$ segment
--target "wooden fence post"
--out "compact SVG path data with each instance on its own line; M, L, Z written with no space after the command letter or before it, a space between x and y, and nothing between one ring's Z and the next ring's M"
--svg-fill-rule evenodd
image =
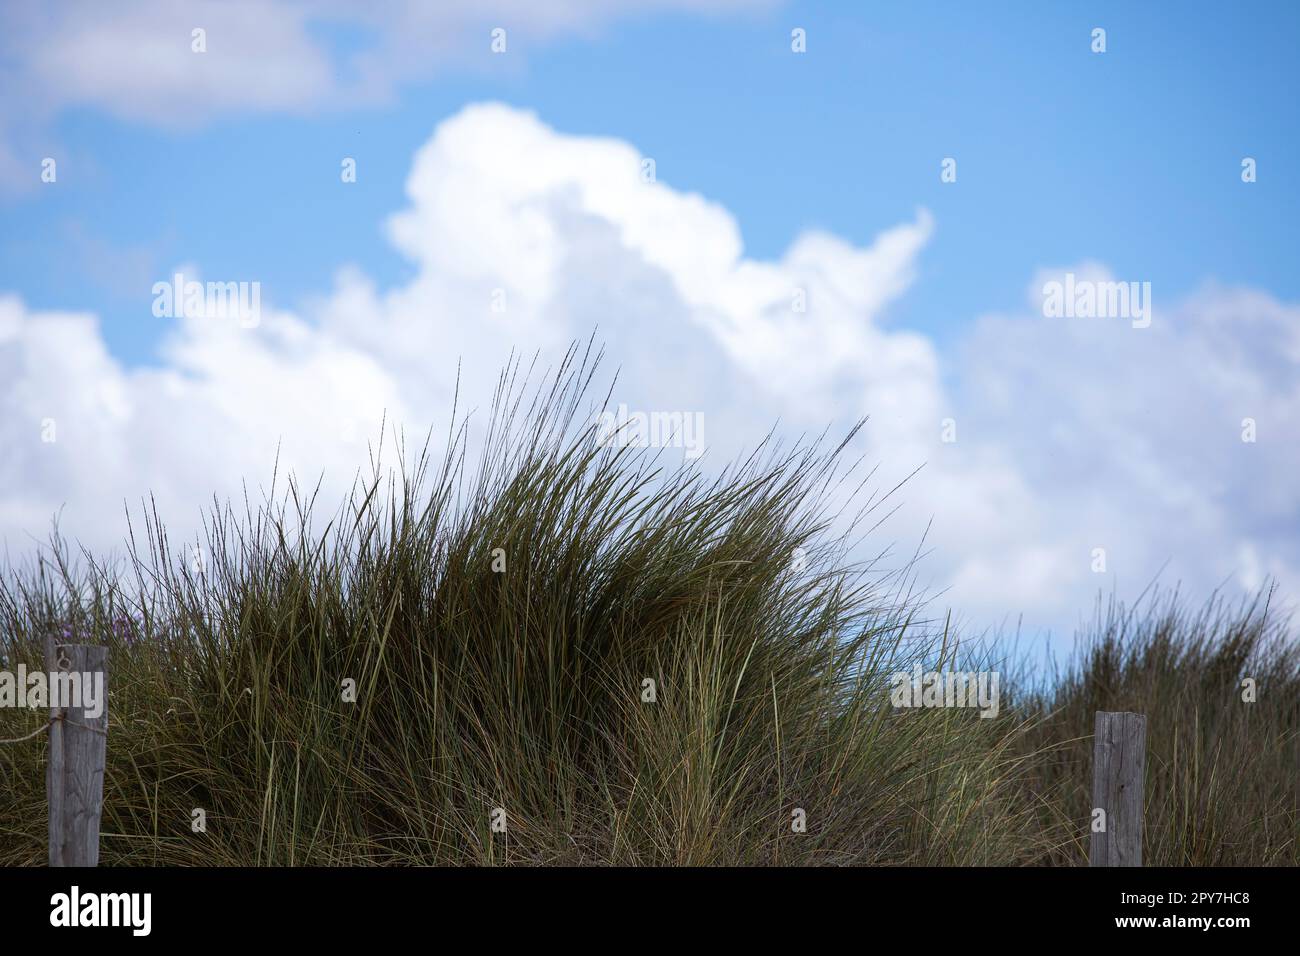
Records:
M102 807L108 721L107 700L108 675L106 646L55 644L52 638L46 638L47 672L52 676L47 783L50 866L96 866L98 861L100 820ZM102 675L97 688L97 716L86 716L87 688L83 687L79 699L71 702L56 696L77 682L95 681L95 674ZM53 706L72 702L70 707ZM52 686L58 680L63 687Z
M1090 850L1090 866L1142 866L1146 719L1144 715L1119 712L1097 712L1095 718L1094 769L1092 796L1094 815L1097 809L1104 811L1104 829L1092 828Z

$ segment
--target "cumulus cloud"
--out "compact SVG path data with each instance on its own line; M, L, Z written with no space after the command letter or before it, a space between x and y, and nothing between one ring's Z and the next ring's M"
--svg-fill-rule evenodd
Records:
M1266 573L1281 580L1295 595L1300 552L1295 543L1298 494L1292 477L1300 463L1300 309L1259 292L1207 285L1181 302L1162 303L1156 291L1151 327L1137 328L1123 318L1044 318L1041 309L1043 283L1072 273L1081 280L1116 281L1102 266L1088 262L1074 268L1045 271L1030 286L1031 309L1022 315L984 317L969 338L959 361L961 390L954 398L968 436L979 446L995 446L1015 468L1037 509L1049 509L1042 539L1055 545L1036 565L1061 589L1092 577L1092 549L1105 548L1107 574L1133 587L1167 564L1166 578L1204 590L1221 582L1252 589ZM1006 567L1024 564L1035 543L1013 525L1005 545ZM989 559L973 556L964 571L978 580Z
M94 315L28 312L14 296L0 297L0 444L7 450L0 468L0 524L11 555L29 550L32 539L44 540L57 512L64 532L101 549L121 543L125 530L123 508L153 494L164 513L179 516L181 529L195 530L199 508L214 495L238 496L245 476L255 491L279 452L282 467L310 477L324 467L332 477L331 490L340 493L365 459L366 429L378 423L382 414L407 415L395 381L370 356L343 345L286 313L264 314L257 333L227 323L185 318L165 343L161 368L125 368L107 352Z
M915 279L918 259L936 224L924 209L861 248L821 232L798 236L778 261L748 258L735 219L716 202L643 178L639 152L620 140L561 135L527 112L485 103L446 120L415 157L407 184L408 204L386 224L392 243L416 268L410 282L383 290L357 269L345 269L304 315L266 308L256 330L211 319L176 319L156 367L124 367L106 350L93 315L33 313L13 296L0 299L0 523L11 553L43 533L61 505L64 530L98 546L121 540L121 505L154 491L169 519L192 523L200 503L268 478L274 454L306 480L325 472L327 495L345 491L384 412L415 434L446 424L460 363L464 401L481 407L509 350L551 357L596 329L621 373L615 400L636 409L704 412L707 468L759 440L777 419L791 436L869 417L859 450L881 465L875 481L883 491L921 467L894 497L899 509L878 535L908 554L933 520L924 574L971 620L987 622L1023 611L1030 626L1070 624L1100 587L1135 593L1163 564L1198 592L1225 581L1248 589L1270 574L1296 584L1296 425L1300 420L1300 309L1259 292L1208 287L1183 302L1156 301L1150 328L1115 319L1047 318L1041 306L1041 284L1064 269L1034 277L1024 311L980 318L964 341L950 348L881 320ZM1084 263L1070 272L1105 279L1103 267ZM1255 421L1257 441L1242 442L1244 418ZM1096 547L1106 549L1106 573L1094 573ZM58 440L42 441L52 420Z

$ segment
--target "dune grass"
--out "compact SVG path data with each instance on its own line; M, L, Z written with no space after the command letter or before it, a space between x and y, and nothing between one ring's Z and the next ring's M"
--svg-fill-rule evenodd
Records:
M449 432L440 457L425 448L390 471L379 462L342 509L321 519L314 494L298 487L209 513L199 563L172 543L152 510L132 528L127 556L105 563L56 542L29 566L0 572L0 649L6 665L40 666L45 633L110 646L111 708L100 863L155 865L558 864L699 865L1085 863L1092 709L1138 709L1150 715L1150 863L1297 864L1298 674L1294 640L1264 605L1191 617L1178 610L1102 618L1090 650L1052 679L1007 686L997 719L956 708L898 710L890 705L889 675L912 667L1001 668L996 649L964 650L913 594L908 568L854 560L883 503L843 459L845 445L765 446L714 478L639 448L601 446L588 402L596 360L578 352L539 386L513 366L501 379L485 443L471 455L463 421ZM42 864L46 855L43 741L0 746L0 864ZM0 739L39 728L42 713L0 708ZM1233 689L1242 675L1258 678L1259 701L1243 705ZM828 510L846 488L854 513Z
M1235 605L1216 595L1192 611L1177 593L1152 593L1129 609L1114 601L1101 607L1071 662L1041 681L1027 708L1043 715L1025 739L1041 756L1030 763L1027 785L1042 797L1042 829L1075 836L1073 841L1058 843L1042 862L1063 863L1087 862L1087 832L1076 825L1089 814L1092 737L1092 716L1097 710L1138 712L1148 716L1144 853L1147 866L1300 865L1300 648L1286 618L1272 611L1267 592Z

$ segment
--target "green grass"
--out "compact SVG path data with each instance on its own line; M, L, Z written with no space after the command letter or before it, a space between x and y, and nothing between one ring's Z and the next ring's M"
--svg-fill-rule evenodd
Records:
M1028 737L1040 755L1032 764L1027 786L1042 796L1043 830L1075 835L1044 856L1044 863L1086 862L1086 833L1076 825L1089 812L1092 714L1096 711L1130 711L1147 715L1147 761L1144 851L1148 866L1300 865L1300 649L1286 620L1272 612L1265 595L1233 606L1217 596L1190 612L1176 594L1151 596L1129 610L1114 602L1101 610L1074 660L1044 681L1029 705L1047 715ZM1245 702L1247 677L1254 681L1254 702Z
M991 720L961 709L894 710L887 677L914 664L1005 670L1008 652L964 649L912 594L908 568L852 560L883 507L837 446L764 447L712 480L690 466L667 468L653 452L597 444L589 396L595 360L575 352L556 375L535 387L513 366L501 380L485 445L468 455L464 422L449 431L440 456L425 448L390 471L381 461L341 510L321 518L314 494L293 484L257 505L219 506L208 517L200 571L151 511L131 529L129 553L114 562L74 553L58 540L29 565L0 573L0 649L8 666L41 664L44 635L70 627L77 642L109 644L111 704L100 862L147 865L559 864L699 865L920 864L1085 864L1092 711L1129 708L1149 714L1148 859L1149 863L1297 864L1300 670L1293 637L1263 604L1185 615L1177 604L1101 618L1088 651L1049 679L1004 681L1002 714ZM43 740L0 746L0 864L42 864L46 856ZM0 739L39 728L41 713L0 709ZM1245 705L1236 687L1242 675L1258 678L1259 701ZM827 511L848 489L854 513ZM505 809L506 832L493 832L493 809ZM206 832L192 832L193 810L206 812ZM806 832L792 832L795 810L806 814ZM356 682L356 702L344 701L344 681Z

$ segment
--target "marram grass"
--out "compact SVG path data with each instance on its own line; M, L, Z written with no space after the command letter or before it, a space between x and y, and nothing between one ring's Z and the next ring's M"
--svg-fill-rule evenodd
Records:
M1264 603L1187 615L1176 602L1138 612L1112 606L1077 659L1049 679L1006 681L996 719L957 709L893 709L888 676L921 661L928 670L958 659L949 635L911 595L908 572L850 560L876 499L849 521L826 505L852 476L837 448L765 446L712 481L692 466L669 468L652 452L599 445L587 401L595 363L574 353L555 376L534 389L512 367L499 385L488 437L469 467L464 426L451 431L439 458L425 450L390 473L381 466L328 521L297 484L260 505L214 509L198 551L174 546L152 510L132 527L125 559L104 562L56 541L29 566L0 571L0 655L39 667L46 632L110 646L110 724L100 862L143 865L575 864L584 865L993 865L1086 863L1092 711L1129 708L1149 714L1148 864L1288 864L1300 863L1300 671L1293 637ZM46 861L45 746L40 738L0 748L0 865ZM32 731L43 714L0 708L0 739ZM1255 674L1259 699L1242 703L1238 684ZM980 669L1001 667L996 646L978 656Z

